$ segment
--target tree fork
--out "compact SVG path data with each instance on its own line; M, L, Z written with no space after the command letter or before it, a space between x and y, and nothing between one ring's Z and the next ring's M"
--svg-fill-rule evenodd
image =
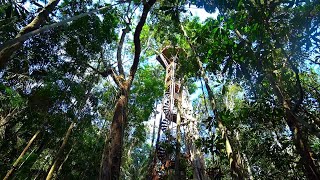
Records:
M156 0L149 0L148 2L144 3L144 5L141 17L136 27L134 34L134 58L133 63L130 69L130 74L127 80L122 81L118 85L120 89L120 96L116 103L114 114L111 126L110 135L106 138L104 150L103 152L101 166L99 179L104 180L115 180L119 179L120 173L121 158L122 154L123 139L123 135L124 131L127 121L127 107L130 88L139 64L141 49L141 44L140 35L147 18L147 16L152 6L155 4Z

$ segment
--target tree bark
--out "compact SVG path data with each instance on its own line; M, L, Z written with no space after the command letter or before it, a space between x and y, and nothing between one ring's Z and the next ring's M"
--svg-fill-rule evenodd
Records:
M176 131L177 136L176 143L176 148L175 165L175 180L180 180L181 173L180 168L180 156L181 140L181 134L180 130L181 120L181 114L179 106L178 108L177 117L176 126L177 124ZM178 106L181 105L180 101L181 103L182 87L179 94Z
M49 15L54 9L56 7L60 0L50 0L49 2L39 13L32 21L32 22L27 25L23 28L22 28L16 37L17 38L18 38L23 35L37 29L48 19ZM0 68L2 68L6 65L10 58L12 54L20 48L25 40L23 41L17 42L9 46L1 48L0 55Z
M21 153L17 160L14 163L11 169L9 170L4 178L4 180L6 180L10 178L13 174L17 167L19 163L29 148L34 141L36 139L40 132L40 131L39 129L29 141L27 145Z
M199 137L199 132L197 126L198 126L197 119L188 119L188 124L186 134L186 144L187 150L190 154L190 156L189 156L193 170L193 179L198 180L207 180L208 178L205 172L205 165L203 155L201 151L196 146L194 143Z
M267 72L262 67L258 67L259 71L266 73L266 76L271 85L272 89L274 92L285 112L285 117L286 122L289 127L292 134L292 139L298 153L301 157L301 162L304 168L305 175L310 179L320 179L320 175L319 171L316 166L311 155L310 148L305 138L304 138L302 130L299 124L299 119L295 116L294 109L297 109L300 104L302 103L303 99L303 91L300 83L298 69L290 63L290 60L284 49L282 48L282 52L285 56L290 64L292 69L295 73L299 90L300 96L294 108L290 100L291 99L287 99L288 95L284 94L284 93L277 83L276 79L276 75L273 73ZM241 33L236 29L235 32L239 39L244 41L250 45L250 48L252 44L248 39L244 39ZM281 85L283 83L277 82Z
M126 123L127 117L126 113L127 99L127 93L125 90L124 92L120 97L117 102L116 105L114 112L113 120L111 126L111 131L109 136L106 140L103 155L102 163L100 173L100 179L106 179L108 180L119 179L120 174L121 158L122 154L123 142L124 124Z
M127 80L119 80L120 76L114 78L120 89L120 96L116 103L114 114L111 126L110 135L106 138L104 150L102 158L100 173L99 179L104 180L118 180L120 176L120 170L122 154L123 144L123 136L125 127L127 123L127 107L130 88L139 64L141 50L141 46L140 35L143 27L146 21L147 16L152 6L155 4L156 0L150 0L144 4L144 5L141 17L137 25L134 35L134 47L135 47L133 64L130 69L130 74Z
M52 179L54 173L56 169L60 164L63 153L66 145L71 134L72 130L76 123L74 122L72 122L69 127L67 131L63 141L60 147L56 156L56 158L51 167L47 175L46 180L48 180Z
M285 111L285 119L290 129L292 134L292 138L297 151L301 158L300 162L301 162L304 168L305 175L310 179L320 179L320 175L311 155L310 148L305 138L304 138L302 130L298 122L299 122L291 109L292 106L290 100L287 100L286 97L279 86L278 86L274 77L276 75L272 74L268 74L267 77L269 81L270 82L274 92Z

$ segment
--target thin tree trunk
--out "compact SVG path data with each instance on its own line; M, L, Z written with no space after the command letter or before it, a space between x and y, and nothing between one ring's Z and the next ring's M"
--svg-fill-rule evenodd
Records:
M126 28L122 29L122 33L121 36L117 49L117 58L118 70L119 74L123 75L124 77L125 73L124 75L124 70L122 62L122 51L124 42L126 35L126 34L130 32L130 29L129 24L126 24Z
M229 160L229 163L231 170L232 175L234 179L245 179L243 172L243 169L241 163L238 158L234 158L234 153L235 155L234 149L233 149L228 137L228 133L227 129L223 124L221 120L218 112L216 108L216 105L213 93L210 86L209 85L209 80L207 76L205 75L204 70L202 66L202 64L199 58L197 57L198 66L200 67L202 77L203 77L207 91L208 91L208 95L210 102L211 106L215 116L218 123L218 127L222 134L222 138L225 139L225 143L227 155Z
M48 180L52 179L54 172L59 165L61 161L61 160L64 150L65 147L71 134L72 130L76 123L74 122L72 122L69 127L67 131L63 141L60 147L56 156L56 158L49 171L47 175L46 180Z
M25 34L37 29L48 19L49 15L54 9L56 7L60 0L50 0L49 2L39 13L32 21L32 22L27 25L23 28L22 28L16 37L17 38L18 38ZM0 55L0 68L4 67L6 65L10 58L12 54L20 48L25 40L23 41L17 42L8 46L3 46L5 47L1 48Z
M61 171L64 164L68 159L70 154L71 154L71 153L73 149L73 146L69 151L60 165L57 172L58 175L60 171ZM74 147L74 144L73 145Z
M273 74L268 74L267 77L278 99L285 111L285 118L288 125L290 129L292 134L292 138L297 151L300 155L302 159L300 161L303 165L305 174L308 178L309 179L320 179L320 175L311 155L310 148L308 144L303 135L302 129L299 125L298 121L291 109L292 106L290 100L285 99L285 96L276 82Z
M245 163L246 163L248 174L248 178L249 180L253 180L254 179L252 173L250 164L248 159L246 155L247 154L243 154L243 158Z
M4 180L6 180L10 178L13 174L17 167L19 163L29 148L34 141L36 139L40 132L40 131L39 129L29 141L27 145L21 153L17 160L14 163L11 169L9 170L4 178Z
M205 73L205 71L203 67L202 68L202 63L199 57L197 55L196 59L198 67L200 71L201 76L205 82L205 86L207 90L210 103L215 116L218 123L218 127L222 134L222 138L225 139L225 143L227 155L229 160L229 164L231 169L231 173L234 179L245 179L245 177L243 167L241 163L242 161L238 158L234 158L235 151L234 153L232 147L230 143L227 132L227 128L223 125L223 123L220 118L219 114L216 108L216 105L214 95L212 90L210 86L209 85L209 79ZM196 56L196 51L194 48L193 44L191 43L183 26L181 24L181 29L183 32L191 48L195 54Z
M235 179L245 179L245 176L242 161L240 155L239 157L239 153L234 151L231 144L230 140L229 140L226 127L223 125L221 120L217 117L218 124L219 130L220 130L222 134L222 138L225 139L225 143L227 156L229 160L229 165L231 168L231 174L234 180Z
M300 93L300 97L299 101L292 110L292 105L290 99L286 99L287 95L286 96L279 86L276 81L276 75L272 73L267 73L267 77L275 94L285 111L285 116L286 122L290 129L291 130L293 142L299 155L301 156L301 162L304 168L305 175L310 179L320 179L320 174L318 169L317 169L312 157L311 156L310 148L305 138L304 138L302 130L299 124L299 119L294 115L293 109L298 107L302 102L303 98L303 93L300 82L297 68L291 64L292 68L296 75L298 86ZM244 39L241 33L236 29L235 32L239 39L242 40L251 45L252 44L248 39ZM287 59L290 64L289 58L284 49L281 49ZM262 67L259 67L259 70L263 72L264 71ZM280 81L279 84L283 84Z
M198 180L206 180L209 178L206 176L205 169L205 165L202 152L196 147L194 143L197 138L198 140L199 134L199 132L197 126L197 120L195 119L188 119L189 122L188 125L186 133L186 146L190 154L190 160L192 164L193 172L193 179Z
M145 178L146 180L150 180L155 179L156 175L157 176L155 172L155 168L157 155L157 151L152 148L151 148L149 155L149 163L148 172ZM160 116L159 124L158 129L157 136L157 140L156 138L155 140L156 131L155 133L156 120L156 116L157 114L155 112L154 120L153 133L152 138L152 142L151 146L153 147L154 142L155 142L156 139L156 142L155 148L156 150L159 142L160 136L161 127L160 129L161 123L162 116ZM155 107L157 112L157 104Z
M175 180L180 180L181 173L180 172L180 156L181 140L181 134L180 130L181 120L181 115L180 108L178 108L177 117L176 125L177 123L176 132L177 136L176 143L176 149L175 166ZM181 103L181 98L182 90L180 90L179 96L179 100ZM178 104L180 104L179 102Z
M106 138L104 150L102 158L100 173L99 179L104 180L118 180L120 176L120 169L122 153L123 143L123 136L125 127L127 123L127 107L129 94L131 85L138 67L139 61L140 61L141 45L140 35L147 18L147 16L152 6L155 4L156 0L150 0L144 4L142 14L140 20L137 25L134 34L134 46L135 50L133 63L130 69L130 74L127 80L121 80L120 77L113 74L115 80L120 89L120 96L116 103L116 105L112 122L111 127L110 135Z

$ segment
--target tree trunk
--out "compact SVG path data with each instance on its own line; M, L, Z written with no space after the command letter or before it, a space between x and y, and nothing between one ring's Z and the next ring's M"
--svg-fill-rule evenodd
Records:
M201 72L201 74L204 80L206 89L207 89L210 102L213 111L215 116L218 123L218 127L222 134L222 138L225 139L225 143L227 155L229 160L229 164L231 169L232 177L235 179L245 179L243 172L244 172L242 166L241 162L240 157L235 158L236 153L234 151L228 137L227 129L223 124L221 120L218 112L216 108L216 105L213 93L210 86L209 85L209 80L205 73L201 62L199 58L197 56L197 62Z
M304 168L305 175L310 179L320 179L320 174L311 156L310 148L305 138L304 138L302 130L299 124L299 121L295 115L294 112L295 107L292 108L292 105L288 95L284 94L285 92L278 86L282 84L280 81L277 85L276 75L273 73L267 72L266 76L270 83L273 90L281 105L285 111L285 118L286 122L289 127L292 134L292 139L298 153L301 157L300 163L301 161ZM291 64L292 68L296 75L297 81L299 85L300 99L296 106L301 104L303 100L303 93L298 75L298 71L296 67ZM239 39L244 40L247 44L252 44L248 39L244 39L240 32L236 28L235 32ZM284 49L281 49L288 61L290 63L289 58ZM258 67L259 71L264 72L266 71L262 67Z
M57 174L59 174L59 173L62 169L65 162L68 160L69 156L73 150L73 146L69 151L60 165L57 171ZM75 144L71 145L74 146L74 145Z
M222 123L220 119L221 118L217 118L218 123L218 127L222 134L222 138L225 139L225 143L227 156L229 160L229 164L231 169L231 175L233 179L245 179L244 170L241 158L238 152L235 152L232 147L231 143L228 137L228 133L226 128Z
M252 173L250 164L248 159L246 155L247 154L243 154L243 159L246 164L247 169L248 173L248 178L249 180L253 180L254 179Z
M181 117L180 108L178 108L177 117L176 126L177 124L176 131L177 136L176 143L176 148L175 165L175 180L180 180L181 173L180 168L180 158L181 138L180 126L181 124ZM180 90L179 96L179 100L181 103L181 98L182 90ZM178 101L178 107L180 103Z
M52 179L54 172L59 165L61 161L62 156L66 145L71 134L72 130L76 123L74 122L72 122L69 127L67 131L63 141L60 147L56 156L56 158L49 171L47 175L46 180L48 180Z
M17 38L25 34L37 29L48 19L49 15L54 9L59 2L61 0L50 0L49 2L29 24L20 30L20 31L16 37ZM16 51L22 46L24 41L20 41L15 43L14 44L7 47L1 48L0 55L0 68L2 68L6 65L10 58L12 54Z
M123 136L125 125L127 121L127 110L128 96L127 91L128 90L124 89L122 91L123 93L118 100L114 111L113 121L112 121L110 134L106 139L103 155L103 156L100 173L100 179L103 180L114 180L119 179L120 173L121 160L123 145Z
M152 6L155 4L156 0L149 0L148 2L144 3L144 5L141 17L136 27L134 34L134 56L133 63L130 69L130 74L127 80L120 80L114 75L116 83L120 89L120 96L116 103L113 119L112 121L110 135L106 138L104 150L102 157L99 179L104 180L118 180L120 176L120 170L122 153L123 143L123 137L124 129L126 125L127 121L127 107L129 94L131 85L138 67L139 61L140 61L141 45L140 35L147 18L147 16Z
M297 151L301 158L300 162L303 164L305 174L308 178L309 179L320 179L320 175L311 155L310 148L306 140L303 135L302 129L299 125L298 121L291 109L292 106L290 100L287 100L286 97L279 86L277 84L275 79L274 74L268 74L267 77L270 82L274 92L285 111L285 118L288 125L290 129L292 134L292 138Z
M157 151L152 148L151 148L149 155L149 163L148 172L145 179L147 180L151 180L156 179L157 173L156 175L155 168L157 155ZM158 128L156 143L156 147L155 145L156 148L159 142L160 136L161 127L160 129L161 123L161 121L162 117L160 117ZM151 147L153 147L153 145L155 141L155 135L156 117L157 113L155 113L154 119L155 119L154 123L153 130L152 142ZM157 109L158 106L156 104L155 108Z
M205 82L205 86L207 90L210 103L212 109L217 120L219 129L222 133L222 138L226 139L225 140L225 143L227 154L229 160L231 171L233 178L238 179L245 179L245 176L243 172L245 172L241 163L242 162L240 157L235 158L236 154L232 149L232 145L231 145L227 134L227 130L225 126L223 124L221 120L218 112L216 108L216 105L214 95L212 90L210 86L209 85L209 79L205 73L205 71L203 67L202 68L202 63L199 57L197 55L196 59L198 68L199 68L201 76ZM196 50L195 50L193 45L189 39L185 30L183 26L181 24L181 29L183 32L189 44L195 55L196 55Z
M14 163L11 169L9 170L4 178L4 180L5 180L9 179L16 169L19 163L31 145L39 134L40 132L40 131L39 129L29 141L27 145L21 153L17 160Z
M207 180L208 178L205 172L205 165L202 152L196 147L194 143L199 137L199 132L197 126L197 119L193 119L189 120L188 118L188 124L186 134L186 144L187 150L190 154L188 155L193 169L193 179L198 180Z

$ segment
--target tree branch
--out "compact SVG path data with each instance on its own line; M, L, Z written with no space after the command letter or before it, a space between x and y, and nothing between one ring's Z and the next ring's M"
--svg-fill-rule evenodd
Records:
M27 25L23 28L22 28L18 34L15 39L22 37L22 35L23 35L32 31L39 28L48 18L50 13L51 13L59 2L61 0L50 0L49 2L39 13L32 21L32 22ZM2 48L1 46L0 57L0 68L4 66L6 66L5 65L13 53L20 48L25 40L23 41L16 41L18 42L12 41L12 43L5 43Z
M121 36L117 49L117 61L119 74L125 76L122 62L122 51L125 38L126 34L129 33L130 29L129 24L126 24L126 28L122 29L122 33Z
M144 3L144 6L142 14L139 22L136 28L134 35L134 48L135 46L134 60L132 65L130 71L129 79L128 80L131 85L138 67L139 61L140 61L141 45L140 35L143 27L146 21L147 16L152 6L155 4L156 0L150 0L146 3Z
M24 42L30 38L36 35L44 32L54 28L65 24L71 21L73 21L86 16L112 7L111 5L108 5L92 11L78 15L62 21L48 25L46 25L40 28L33 30L33 29L29 31L23 30L26 33L20 35L13 39L6 42L0 46L0 69L4 67L9 60L10 57L14 52L20 48L23 43Z

